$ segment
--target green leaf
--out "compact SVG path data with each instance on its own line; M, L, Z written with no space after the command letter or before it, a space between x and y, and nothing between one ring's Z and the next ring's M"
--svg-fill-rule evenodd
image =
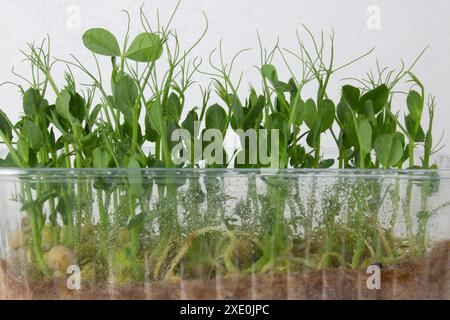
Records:
M412 118L411 114L410 114L405 117L405 124L407 132L412 136L414 141L417 142L424 142L425 136L424 130L423 129L420 124L418 126L416 121Z
M120 78L116 85L115 91L114 93L115 107L125 114L132 110L135 106L138 95L138 89L136 85L135 81L128 76L125 76Z
M363 107L362 112L361 114L365 116L372 124L376 125L376 120L373 107L373 103L372 100L367 100L369 101L366 101Z
M292 89L290 85L286 83L281 81L278 81L273 84L275 91L279 92L277 93L282 93L291 91L291 89Z
M269 117L269 129L279 130L280 139L283 138L287 138L288 133L288 129L287 125L288 123L288 119L285 114L284 114L280 112L273 112Z
M320 133L318 129L318 124L314 124L316 125L313 125L308 134L306 139L308 146L310 146L312 148L316 146L318 138Z
M221 131L222 133L226 129L225 127L227 123L227 116L226 112L220 105L216 104L213 104L215 105L210 106L206 112L205 119L205 124L207 129L217 129Z
M130 137L128 138L132 138L133 134L133 123L131 117L127 119L121 127L121 129L124 135ZM143 143L143 138L140 124L138 122L137 127L137 144L141 146Z
M31 148L35 151L39 151L40 149L43 145L43 141L44 137L42 132L41 131L34 122L33 122L29 120L25 119L23 126L23 131L24 135L29 143Z
M82 150L86 157L87 158L92 159L93 155L93 151L100 143L100 139L97 135L97 133L92 133L92 132L84 136L81 140L81 146Z
M423 106L422 99L421 95L417 92L413 90L412 90L408 93L407 100L407 105L411 119L417 122L421 120L421 118L423 110Z
M358 104L360 96L360 92L359 88L354 87L350 85L344 85L342 89L342 95L343 99L347 102L352 109L356 111L358 107Z
M304 116L305 110L305 102L301 99L300 94L300 92L297 92L294 99L292 100L290 110L290 122L294 123L295 125L299 126L303 123L305 115Z
M94 28L85 32L83 36L83 42L86 48L95 53L106 56L120 56L121 52L117 40L113 34L107 30L102 28Z
M0 167L2 168L6 168L17 167L17 166L13 160L10 153L9 153L5 159L1 159L0 157Z
M167 104L167 113L169 117L169 118L173 123L178 124L179 121L181 116L182 108L180 101L178 97L175 93L171 93L168 99Z
M81 122L83 121L85 117L86 111L85 101L83 97L77 93L75 93L71 96L69 104L69 110L71 115L76 118Z
M37 116L41 107L42 102L42 98L39 91L35 89L31 88L24 93L23 100L23 107L24 111L27 116Z
M237 125L237 128L243 128L244 122L245 121L244 116L244 111L242 105L237 96L231 95L230 98L231 107L233 114L235 120Z
M101 104L97 104L92 110L89 116L89 123L92 125L96 123L98 116L102 108L102 106Z
M27 140L21 137L21 138L18 139L17 144L17 150L20 155L20 157L24 160L26 164L29 164L30 148L28 143Z
M353 111L350 106L345 100L346 99L341 99L336 108L336 113L337 117L341 123L342 124L346 124L353 121L352 118Z
M166 128L165 122L163 116L163 111L161 105L158 101L154 101L150 104L149 115L149 120L152 128L157 131L160 137L164 137L165 128Z
M161 57L163 50L162 44L161 40L158 35L154 33L145 32L138 35L133 41L127 51L125 56L129 59L140 62L151 62L155 61Z
M380 113L377 118L377 124L376 128L377 130L377 134L384 134L395 133L397 126L397 121L396 117L389 112L390 113Z
M195 122L198 121L198 116L195 110L191 110L186 117L182 124L182 128L183 128L189 131L191 137L193 140L196 136L195 129Z
M294 145L289 151L290 163L291 166L295 168L297 168L301 166L305 160L306 152L305 148L298 145Z
M312 129L317 123L319 119L319 117L316 105L313 99L308 99L305 104L305 112L304 116L306 125L307 123L308 128Z
M10 122L8 118L4 112L0 110L0 130L7 140L12 140L12 128Z
M372 127L369 122L368 120L363 120L359 125L358 132L358 136L360 143L360 148L365 152L363 153L368 154L372 149Z
M377 137L374 144L374 147L378 161L382 164L384 168L388 168L397 165L402 158L403 154L403 148L401 138L400 136L394 133L395 134L384 134Z
M373 104L373 111L375 115L379 113L384 107L388 100L389 96L389 90L385 84L382 84L376 88L366 93L361 97L359 102L358 111L359 113L363 113L364 108L365 104L368 100L371 100Z
M244 126L246 129L255 127L260 121L261 118L262 120L262 112L265 106L266 101L264 96L260 95L256 100L253 105L252 107L245 117Z
M273 65L269 64L266 64L262 66L261 71L263 77L268 79L273 85L277 83L278 81L278 77L276 69Z
M257 94L254 88L252 86L250 89L250 94L248 99L249 107L250 108L251 108L255 105L258 98Z
M73 121L72 120L72 117L70 111L70 104L71 96L69 92L65 89L63 89L60 94L56 102L56 113L65 120L69 122ZM55 122L58 122L56 118L55 117Z
M93 167L96 168L108 168L112 159L110 153L106 151L103 147L99 147L93 150Z
M156 142L156 141L158 138L158 132L152 128L151 122L150 119L150 114L148 111L145 116L145 139L151 142Z
M335 161L334 159L327 159L320 161L319 166L319 168L323 169L327 169L332 167L334 165Z
M331 128L334 122L335 116L335 106L332 100L327 99L323 101L321 110L320 119L320 131L323 132Z
M289 105L283 93L277 93L276 102L275 107L276 111L280 112L288 116L290 115L290 110Z

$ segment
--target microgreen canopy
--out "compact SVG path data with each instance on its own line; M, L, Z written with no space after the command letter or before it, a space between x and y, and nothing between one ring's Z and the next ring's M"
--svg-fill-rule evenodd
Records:
M269 52L262 48L260 39L261 64L259 68L262 86L260 92L252 85L247 99L238 93L241 82L232 80L232 68L238 56L248 50L239 51L228 64L224 60L221 43L219 50L214 50L209 58L212 72L200 71L199 60L190 58L191 51L205 35L206 29L192 47L182 50L176 33L169 28L173 15L167 25L152 29L141 11L144 31L136 35L130 43L129 25L121 51L117 38L105 28L87 29L82 38L85 47L95 54L112 57L112 69L110 75L105 76L89 70L74 56L74 61L50 60L50 42L46 53L43 42L41 47L30 46L31 54L25 54L32 67L42 72L43 82L29 82L30 88L23 90L23 118L14 126L4 113L0 113L0 134L10 153L2 164L19 166L76 167L99 167L158 166L174 167L175 142L170 140L177 129L185 129L190 136L181 135L185 146L200 145L200 150L185 152L193 154L179 166L197 167L205 151L212 149L203 139L203 135L211 140L211 130L218 130L223 138L229 130L242 131L252 137L251 130L268 130L254 135L256 140L250 143L241 138L241 142L257 149L266 150L269 162L263 161L264 156L257 152L256 163L250 162L254 152L234 150L234 154L245 154L244 163L239 163L239 167L271 166L277 168L294 167L321 168L333 166L335 159L324 159L321 150L321 135L332 135L339 150L338 162L340 168L358 167L363 168L401 168L409 158L409 167L414 167L414 152L419 143L424 145L424 166L429 167L430 154L439 149L432 147L432 116L427 133L423 128L422 118L425 112L425 90L418 78L408 70L400 72L394 81L383 83L381 72L377 82L371 72L368 80L357 80L365 86L343 85L340 100L334 103L328 90L332 76L339 70L365 57L368 53L341 66L336 66L334 59L334 35L330 36L331 50L326 60L324 38L316 39L310 30L305 27L307 39L311 40L314 49L309 51L298 33L300 54L280 47L279 43ZM51 69L55 62L64 62L68 67L76 67L88 75L93 82L86 91L78 88L71 68L66 73L66 84L60 90L53 79ZM201 108L188 108L185 93L195 81L194 77L200 72L212 77L212 83L202 94ZM408 83L413 84L406 97L406 111L403 124L399 113L394 111L391 105L395 94L393 87L404 77L409 77ZM286 64L291 77L285 81L281 80L273 58L278 54L287 63L284 51L299 59L300 69ZM313 97L304 96L303 85L316 83L317 96ZM160 64L168 68L163 78L159 79L155 70ZM49 87L57 94L53 105L46 100ZM211 85L222 102L211 103ZM146 153L144 146L150 144L155 146L155 153ZM111 78L111 91L105 86L102 78ZM143 63L145 67L140 69L125 60ZM428 112L434 113L434 100L429 101ZM207 167L229 165L207 161ZM218 53L220 64L215 65L213 53ZM270 155L271 145L275 147L276 153ZM275 136L277 130L276 142L266 142ZM294 70L303 70L299 76ZM120 64L116 65L116 58L120 58Z

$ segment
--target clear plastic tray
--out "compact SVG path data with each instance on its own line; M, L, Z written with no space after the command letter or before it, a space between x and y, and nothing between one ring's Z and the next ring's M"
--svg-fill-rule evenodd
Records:
M450 174L448 158L442 157L439 161L440 170L281 170L200 170L186 169L106 170L0 169L0 298L63 299L367 299L450 299Z

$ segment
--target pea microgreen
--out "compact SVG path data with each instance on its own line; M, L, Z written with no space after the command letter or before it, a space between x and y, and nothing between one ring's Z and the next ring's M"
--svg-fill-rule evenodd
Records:
M30 224L30 247L36 268L42 276L51 276L51 266L43 258L50 253L42 244L47 228L51 237L49 247L64 245L86 260L104 275L109 262L118 282L143 280L146 275L155 280L169 279L182 272L182 263L192 274L200 264L211 275L220 272L260 272L326 268L338 265L360 267L372 261L395 261L409 252L423 252L428 212L427 197L438 189L434 184L421 188L422 196L420 234L414 234L412 211L413 183L408 183L402 206L399 180L392 190L377 180L356 178L337 182L319 194L317 175L307 187L283 175L249 176L243 191L248 197L237 201L228 195L224 176L176 175L140 170L146 168L170 169L193 168L270 168L276 170L290 168L326 169L332 167L370 169L434 168L430 156L440 150L440 140L435 144L433 130L436 101L433 97L427 98L424 85L412 71L417 59L406 71L404 65L398 73L377 67L378 79L369 71L367 79L346 79L339 93L330 92L332 77L342 69L365 58L372 50L339 66L335 60L335 35L331 34L327 43L322 32L318 38L303 25L304 36L297 30L298 49L283 49L278 41L270 51L264 49L258 33L260 49L259 86L250 85L248 96L242 96L242 74L233 74L236 60L249 49L241 50L226 63L221 43L209 56L209 71L192 53L209 28L205 14L205 28L194 43L184 49L172 24L178 5L166 23L152 27L141 7L140 18L143 31L132 38L129 17L126 35L121 46L115 35L103 28L91 28L81 37L84 45L92 54L96 68L90 69L74 55L68 60L52 59L50 38L38 45L30 44L24 55L31 66L32 76L21 89L23 104L20 120L14 125L4 112L0 111L0 136L9 153L0 162L3 167L67 169L93 169L123 168L127 173L116 176L93 175L91 183L82 178L64 183L39 179L23 182L18 198ZM378 215L389 192L395 213L403 208L410 247L392 248L402 242L392 234L396 218L386 230L378 221ZM223 137L229 132L240 133L241 146L228 155L222 142L214 147L208 143ZM202 101L186 101L187 92L202 74L210 77L210 85L201 88ZM325 158L321 140L325 134L333 137L339 153L336 159ZM53 75L54 64L66 66L65 84L57 84ZM281 58L290 77L282 79L275 58ZM77 84L72 68L88 77L89 83ZM105 59L111 66L107 72L100 68L99 59ZM402 84L412 85L405 95L395 89ZM416 150L423 146L422 165L416 161ZM304 85L314 86L314 97L307 96ZM244 261L235 253L240 250L247 252ZM180 162L173 156L183 153L188 155ZM96 257L83 251L94 248ZM400 99L407 113L401 115ZM153 269L150 275L143 268L148 265ZM287 55L295 59L295 64L288 63ZM180 145L171 139L181 137ZM428 114L428 125L423 121Z

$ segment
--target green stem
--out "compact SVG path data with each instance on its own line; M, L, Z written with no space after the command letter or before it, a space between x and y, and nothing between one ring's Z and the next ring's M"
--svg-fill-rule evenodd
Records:
M139 229L134 228L130 231L131 235L130 258L134 278L137 280L141 277L141 269L139 265L138 258ZM134 204L134 195L131 189L128 192L128 199L130 215L130 220L134 219L136 216Z
M411 138L408 146L409 162L409 167L412 168L413 168L415 163L414 160L414 142Z
M314 148L315 152L314 164L314 168L318 168L319 167L320 159L320 152L321 146L320 148L321 142L320 134L319 132L317 139L316 144Z
M135 154L138 144L138 131L139 117L140 109L139 111L136 107L133 111L133 120L132 139L132 143L130 151L130 156L132 156Z
M41 249L41 228L39 228L39 219L40 214L39 214L33 204L31 208L31 212L29 212L29 217L31 225L32 233L32 246L38 269L42 272L43 275L47 277L50 276L50 272L45 262ZM26 184L25 189L26 187L26 191L27 201L33 202L30 184Z
M109 220L107 212L106 212L103 200L102 192L101 190L97 190L96 194L100 217L100 222L101 232L100 230L101 243L100 243L102 254L105 258L107 255L108 232L109 228Z

